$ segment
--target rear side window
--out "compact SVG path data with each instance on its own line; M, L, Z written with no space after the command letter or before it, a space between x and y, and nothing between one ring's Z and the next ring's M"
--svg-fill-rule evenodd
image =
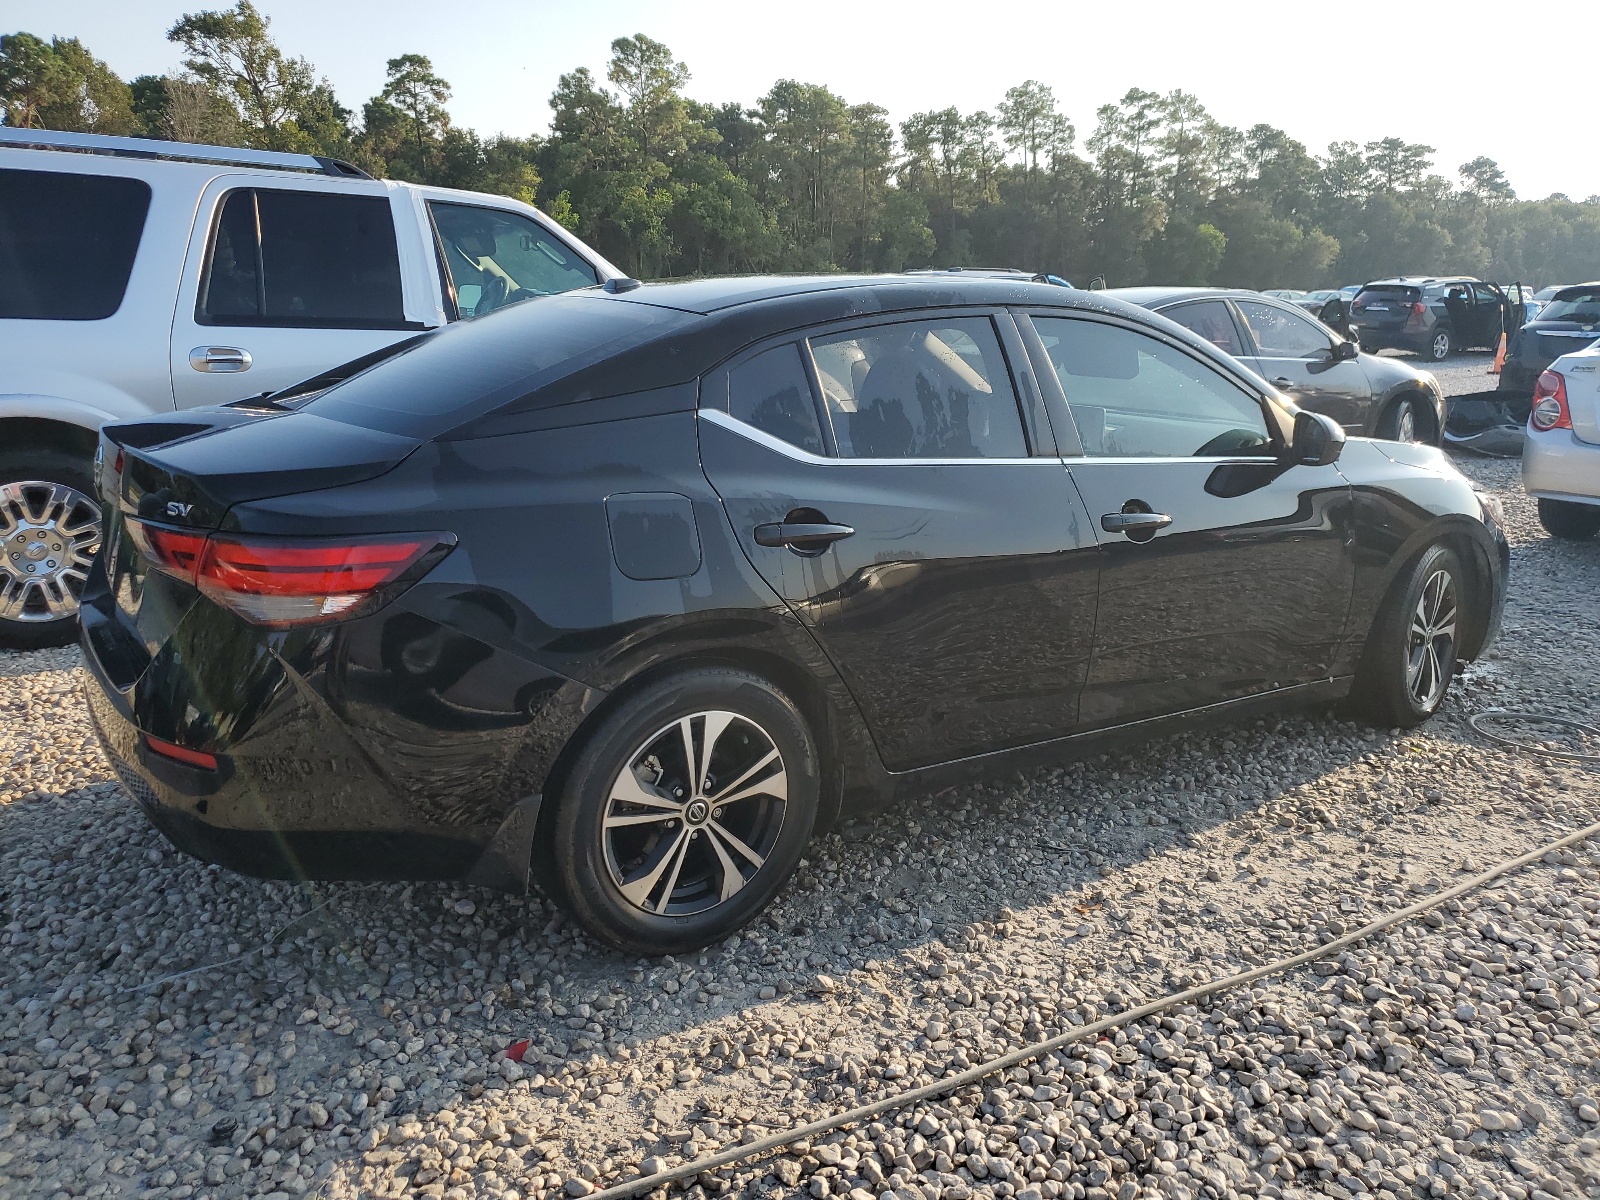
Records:
M811 348L840 457L890 459L959 458L1020 458L1028 455L1016 398L991 320L982 317L894 323L812 340Z
M397 247L389 203L385 197L246 188L228 194L216 223L197 310L199 324L323 328L405 328Z
M728 412L736 419L817 456L825 453L821 427L809 382L797 344L789 343L766 351L731 369L728 375Z
M0 319L97 320L112 316L122 304L150 204L151 188L142 181L116 177L16 170L0 171Z
M1162 314L1194 332L1226 353L1236 356L1244 354L1234 323L1226 305L1220 301L1213 300L1188 303L1164 310Z

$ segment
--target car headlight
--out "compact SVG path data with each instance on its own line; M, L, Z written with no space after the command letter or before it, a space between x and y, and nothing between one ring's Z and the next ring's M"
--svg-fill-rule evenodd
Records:
M1502 530L1506 528L1503 504L1497 496L1483 492L1474 492L1485 515L1491 522Z

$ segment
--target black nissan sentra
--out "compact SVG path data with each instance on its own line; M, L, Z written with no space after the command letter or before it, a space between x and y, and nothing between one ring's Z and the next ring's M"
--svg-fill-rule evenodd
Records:
M728 936L770 903L816 833L853 806L972 772L1071 754L1103 737L1151 734L1164 721L1345 697L1386 726L1413 726L1439 708L1457 663L1481 653L1498 628L1509 557L1497 510L1431 447L1349 439L1328 417L1293 410L1254 375L1187 330L1143 308L1046 284L983 278L727 278L641 287L629 281L531 301L403 345L275 396L104 429L99 455L109 528L81 611L92 713L116 771L152 822L185 851L249 874L299 878L452 878L521 891L537 880L598 938L635 952L677 952Z

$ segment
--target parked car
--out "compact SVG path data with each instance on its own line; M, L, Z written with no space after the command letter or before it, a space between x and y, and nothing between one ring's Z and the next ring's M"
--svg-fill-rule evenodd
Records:
M1351 303L1351 320L1357 328L1362 346L1371 351L1387 348L1411 350L1433 361L1444 361L1453 351L1474 348L1495 349L1502 332L1520 325L1506 296L1493 284L1466 277L1401 277L1371 282L1361 288Z
M1295 300L1296 304L1320 320L1322 316L1324 307L1331 301L1344 299L1339 289L1320 289L1303 294Z
M1293 289L1266 289L1261 294L1275 298L1295 303L1299 303L1307 293Z
M1158 312L1193 331L1220 350L1238 359L1298 406L1334 417L1349 434L1437 444L1446 414L1445 398L1435 377L1399 359L1372 356L1313 319L1295 305L1247 291L1225 289L1147 287L1114 290L1106 293Z
M1534 299L1542 303L1545 303L1554 298L1557 293L1565 288L1574 285L1568 284L1561 284L1557 285L1550 285L1540 289L1534 293Z
M1570 286L1557 290L1543 306L1538 316L1523 326L1510 340L1506 357L1497 389L1520 398L1531 397L1540 376L1557 358L1588 346L1600 337L1600 282Z
M1537 298L1535 291L1529 284L1513 283L1500 286L1513 308L1518 305L1522 305L1521 323L1526 324L1536 319L1544 303ZM1515 332L1516 327L1508 322L1508 336Z
M301 878L455 877L521 891L532 873L597 938L636 953L676 953L723 939L769 904L817 831L861 799L1070 754L1106 737L1147 737L1169 717L1212 717L1350 694L1382 725L1415 725L1438 709L1458 660L1477 656L1499 627L1509 552L1495 509L1436 449L1346 438L1331 418L1293 408L1236 361L1173 322L1107 296L1003 278L833 277L610 284L537 300L412 340L327 389L107 426L99 481L111 522L83 601L90 707L114 768L152 821L186 851L245 872Z
M916 268L905 271L906 275L929 276L943 276L956 275L1038 282L1071 288L1073 284L1061 276L1042 272L1031 272L1016 268L951 267L947 268Z
M1523 447L1523 481L1528 494L1536 498L1540 522L1554 537L1586 541L1600 531L1600 345L1593 344L1558 357L1537 381Z
M0 127L0 543L22 548L0 555L0 646L33 647L70 642L87 565L102 534L90 468L100 424L260 395L457 319L473 317L533 295L593 284L621 273L536 209L508 198L372 179L345 163L304 155Z

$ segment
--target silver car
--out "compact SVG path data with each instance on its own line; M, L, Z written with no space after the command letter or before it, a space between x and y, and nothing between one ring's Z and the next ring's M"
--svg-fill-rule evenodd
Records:
M1556 359L1536 383L1523 452L1523 475L1526 492L1537 499L1541 523L1555 537L1579 540L1592 538L1600 529L1600 350L1592 346Z

